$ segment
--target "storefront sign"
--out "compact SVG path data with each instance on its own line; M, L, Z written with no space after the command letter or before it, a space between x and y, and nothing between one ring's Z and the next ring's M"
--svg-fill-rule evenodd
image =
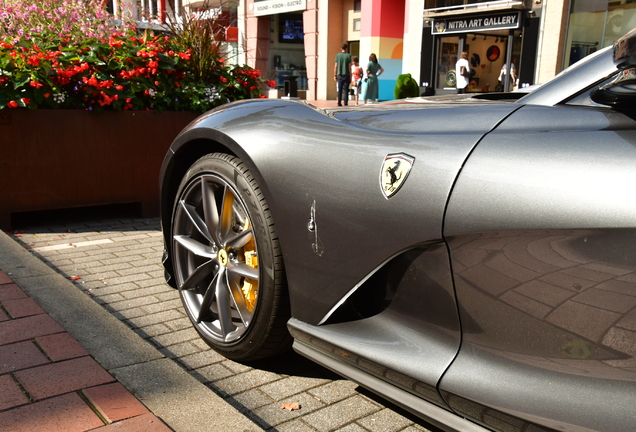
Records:
M515 29L520 27L520 12L511 12L477 16L460 17L449 19L435 19L432 28L432 34L466 33L470 32L490 30L511 29Z
M306 8L306 0L254 0L254 16L260 16L299 11L304 11Z

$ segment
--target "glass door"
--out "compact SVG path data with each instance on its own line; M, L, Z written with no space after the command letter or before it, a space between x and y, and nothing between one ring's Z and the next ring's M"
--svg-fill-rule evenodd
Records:
M458 59L459 41L459 36L445 36L438 38L438 51L436 81L436 90L455 90L456 81L455 70L455 65Z

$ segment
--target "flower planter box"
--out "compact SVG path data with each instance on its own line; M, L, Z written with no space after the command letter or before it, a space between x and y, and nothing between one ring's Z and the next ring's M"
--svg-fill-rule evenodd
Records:
M163 159L173 139L197 114L189 112L108 112L97 114L79 110L42 110L0 109L0 229L10 229L11 213L113 204L140 203L144 217L158 216L159 204L158 176Z

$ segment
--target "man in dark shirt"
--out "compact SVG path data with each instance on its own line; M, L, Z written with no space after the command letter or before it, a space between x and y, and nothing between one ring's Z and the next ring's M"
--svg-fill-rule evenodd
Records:
M348 90L351 79L351 55L347 52L348 46L346 43L342 45L342 51L336 55L334 67L334 79L337 83L338 96L337 98L338 106L342 106L342 102L344 99L344 105L348 106Z

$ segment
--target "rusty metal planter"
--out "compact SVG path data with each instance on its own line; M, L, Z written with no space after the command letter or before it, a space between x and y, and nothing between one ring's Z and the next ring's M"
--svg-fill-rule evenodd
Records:
M144 217L158 216L159 202L158 176L162 161L174 137L198 115L187 112L110 112L95 114L79 110L40 110L0 109L0 229L10 229L11 213L125 203L140 203Z

